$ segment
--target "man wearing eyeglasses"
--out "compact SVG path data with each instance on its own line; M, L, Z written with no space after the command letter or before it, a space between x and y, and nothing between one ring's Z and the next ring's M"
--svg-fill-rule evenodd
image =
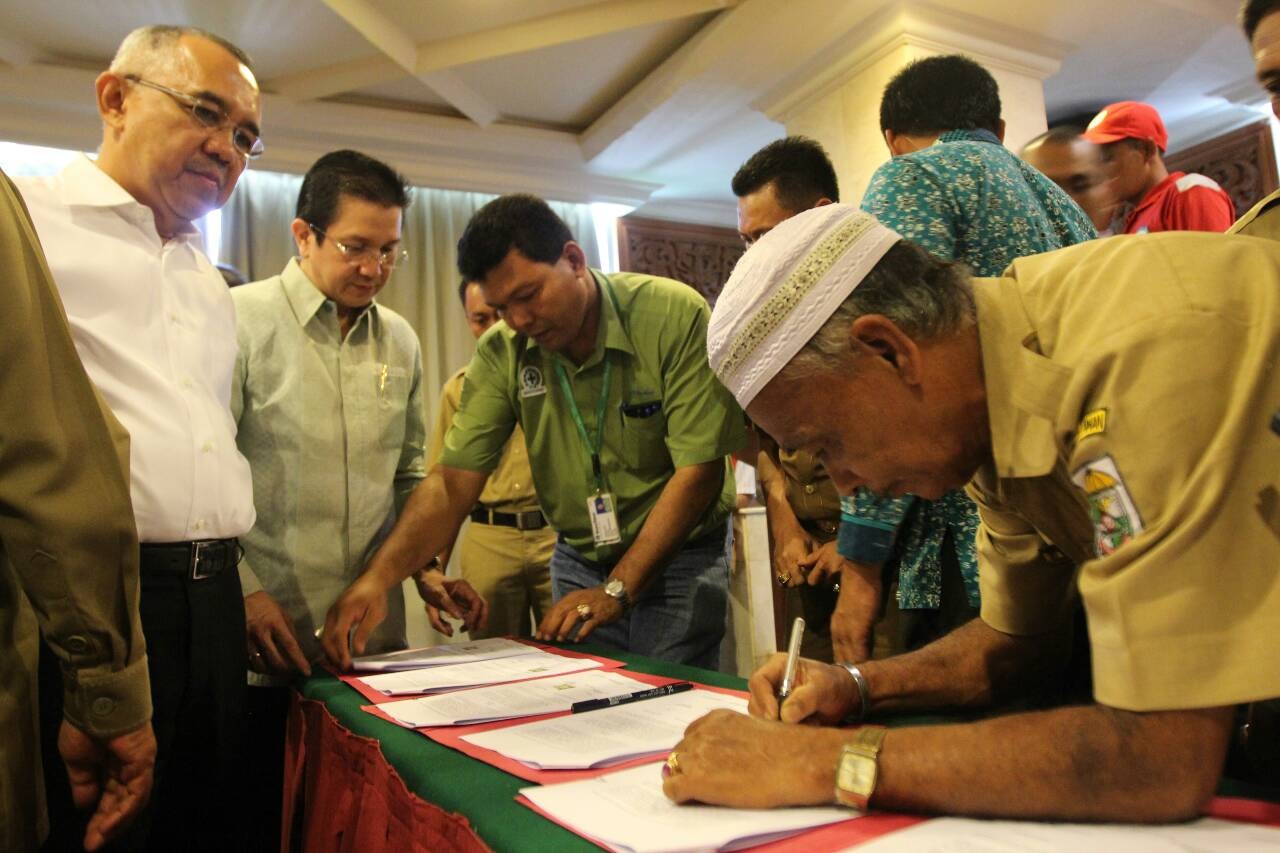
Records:
M193 221L225 203L250 158L260 155L260 93L246 54L210 33L187 28L146 26L126 36L110 66L96 79L96 101L104 126L98 159L79 158L55 177L20 182L65 307L75 344L91 379L131 437L130 492L140 543L140 611L147 652L158 753L155 789L150 807L123 841L125 849L226 849L234 845L246 658L242 594L237 572L238 540L254 523L250 466L237 450L229 403L236 348L234 311L226 286L206 256ZM50 774L51 849L70 848L80 842L79 816L72 810L64 779ZM46 665L41 672L41 713L46 724L61 717L58 668ZM100 698L104 711L114 700Z
M249 777L255 788L248 823L277 840L288 695L286 676L306 672L324 654L315 634L329 607L358 575L393 526L399 508L425 474L425 430L420 347L414 331L404 318L374 301L406 254L401 244L402 213L410 200L404 179L385 163L345 149L322 156L303 177L291 230L298 251L280 274L233 290L240 348L232 388L232 409L238 423L237 442L251 465L258 512L254 529L242 539L246 555L240 566L247 620L251 686L249 690ZM438 571L424 573L418 585L425 600L475 627L485 615L485 604L464 580L447 579ZM405 648L405 607L399 586L386 594L389 617L371 637L368 651L375 653ZM436 616L435 627L448 635L453 629Z

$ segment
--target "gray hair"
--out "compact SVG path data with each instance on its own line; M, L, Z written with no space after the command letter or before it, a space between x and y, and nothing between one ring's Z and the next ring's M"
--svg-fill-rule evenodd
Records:
M850 326L858 318L867 315L884 315L913 339L931 339L961 330L977 320L969 270L962 263L940 260L918 246L903 240L895 244L781 372L789 379L800 379L828 372L850 362L854 352L850 346Z
M162 25L150 25L137 28L129 33L120 44L108 70L121 75L127 74L150 75L167 68L174 61L176 45L183 36L193 36L213 42L223 48L252 72L253 64L247 53L222 37L197 27Z

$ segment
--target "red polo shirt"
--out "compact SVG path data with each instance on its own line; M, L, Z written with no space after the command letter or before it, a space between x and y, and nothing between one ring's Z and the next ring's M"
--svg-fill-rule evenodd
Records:
M1202 174L1173 172L1145 195L1125 219L1124 232L1128 234L1176 230L1224 232L1233 224L1235 213L1232 199L1216 182Z

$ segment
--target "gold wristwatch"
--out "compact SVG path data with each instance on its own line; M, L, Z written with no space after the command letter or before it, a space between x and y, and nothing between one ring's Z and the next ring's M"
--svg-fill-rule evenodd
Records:
M851 740L845 744L837 767L835 793L836 803L866 811L878 779L878 757L888 730L882 726L865 726L858 729Z

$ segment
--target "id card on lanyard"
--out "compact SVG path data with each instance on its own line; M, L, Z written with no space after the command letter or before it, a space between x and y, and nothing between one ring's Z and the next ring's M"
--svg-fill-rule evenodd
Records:
M570 381L561 361L555 360L555 369L570 415L576 426L581 439L590 456L596 491L586 499L586 507L592 530L593 541L596 546L616 544L622 540L617 516L615 496L606 489L600 457L603 444L604 425L608 402L613 364L605 353L602 381L596 409L596 434L594 440L588 434L575 399ZM618 311L616 299L607 283L601 289L606 291Z

